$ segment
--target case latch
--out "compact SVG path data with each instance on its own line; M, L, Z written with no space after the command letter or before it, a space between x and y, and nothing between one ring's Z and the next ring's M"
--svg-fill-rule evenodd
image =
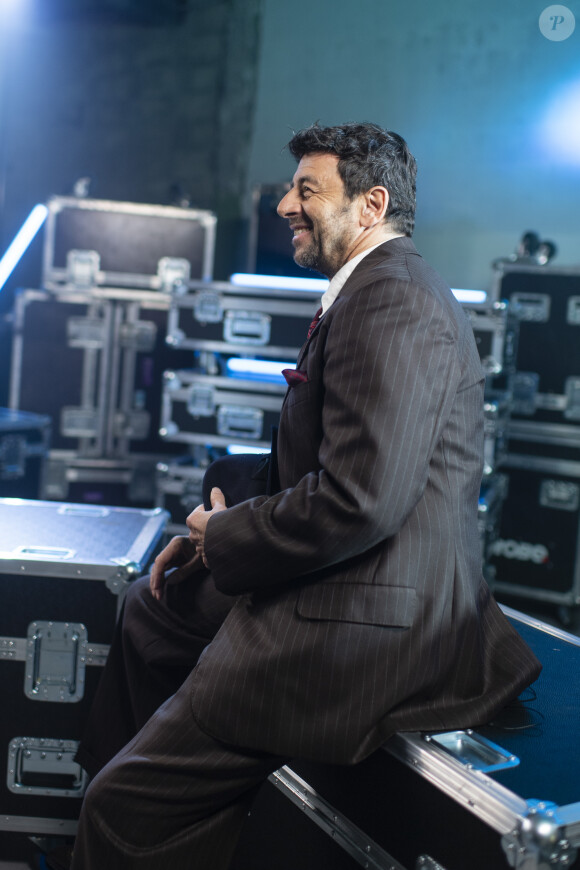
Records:
M536 412L539 383L539 374L532 372L522 372L520 371L515 373L513 381L513 400L512 413L524 416L533 416Z
M23 558L27 560L46 560L63 561L72 559L75 555L76 551L70 548L42 546L34 545L20 545L13 552L14 556L18 558Z
M157 335L157 328L156 324L150 321L136 321L122 324L119 333L119 342L121 347L125 349L148 353L153 351L155 347Z
M519 319L523 321L547 323L550 317L551 299L549 295L545 294L523 293L513 293L510 298L511 302L517 306L518 314Z
M26 437L17 435L8 435L0 440L0 479L4 480L19 478L24 477L26 468L27 444Z
M215 397L215 392L212 386L198 384L191 387L187 401L187 411L194 417L212 417L215 413L216 408Z
M219 407L217 415L217 430L219 435L229 437L255 439L261 439L263 431L263 419L264 415L261 409L229 405L223 405Z
M24 686L24 693L30 700L58 702L78 702L84 697L85 671L84 653L87 643L87 629L80 623L36 621L28 625L27 640L27 651Z
M580 296L572 296L568 298L567 311L567 323L574 326L580 326Z
M565 386L566 406L564 412L564 417L569 420L580 421L580 376L569 376L565 382Z
M440 747L458 761L470 769L486 773L516 766L519 764L519 758L479 734L468 729L429 735L425 735L425 740Z
M87 289L96 286L100 269L100 256L98 252L93 250L82 250L72 249L67 252L66 277L67 283L79 289Z
M97 437L100 430L100 417L98 409L86 407L74 406L62 407L60 421L60 431L63 436L68 437Z
M271 316L260 312L230 310L226 312L224 320L224 340L231 343L258 346L263 346L269 344L271 332Z
M184 293L187 289L187 283L190 278L191 264L186 258L180 258L164 257L159 260L157 271L161 291L165 293Z
M147 410L134 408L129 411L120 411L116 412L113 418L113 429L115 437L124 437L133 440L142 440L148 437L151 427L151 415Z
M550 479L542 480L539 495L539 504L544 507L573 512L577 511L580 503L580 487L576 484L570 481Z
M202 324L222 322L223 317L223 308L221 298L217 293L209 291L203 291L196 294L193 309L193 314L196 320Z
M67 319L66 326L67 337L69 346L74 348L91 349L104 349L107 336L107 326L105 320L97 316L90 316L84 317L74 316Z
M7 784L9 790L18 793L80 798L84 794L88 781L88 775L74 759L79 743L73 740L21 737L15 737L10 741L8 749Z

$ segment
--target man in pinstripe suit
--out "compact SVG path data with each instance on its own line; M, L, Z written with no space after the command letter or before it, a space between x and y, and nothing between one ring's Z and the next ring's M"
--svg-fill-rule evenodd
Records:
M121 630L125 660L148 675L128 678L133 694L162 683L155 701L177 689L92 782L85 799L73 861L74 869L217 870L227 867L250 801L268 774L293 756L349 765L369 755L397 730L433 730L472 726L486 721L538 676L540 664L500 612L481 576L477 505L482 468L483 376L469 322L443 281L420 257L411 241L415 204L415 162L402 138L369 123L327 128L316 126L294 135L289 147L298 164L291 189L279 205L279 214L290 222L296 261L331 278L320 316L291 373L278 436L279 490L228 507L221 489L212 490L210 511L201 506L188 517L189 539L175 539L156 561L150 581L134 584ZM166 674L173 667L175 687Z

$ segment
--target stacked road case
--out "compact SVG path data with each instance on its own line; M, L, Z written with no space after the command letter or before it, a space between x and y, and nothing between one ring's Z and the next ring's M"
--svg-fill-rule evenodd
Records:
M193 282L173 295L168 320L168 343L177 349L193 350L204 363L204 369L165 371L162 405L162 432L165 438L198 451L201 462L176 461L158 466L158 504L169 510L173 518L169 528L173 533L187 533L183 518L201 501L201 482L206 461L234 447L240 450L269 450L271 426L276 426L286 388L281 369L293 367L324 288L299 289L300 280L285 290L269 286L264 275L260 286L251 286L251 276L244 276L244 284L220 282ZM478 508L482 555L496 537L501 509L506 492L505 477L500 470L506 454L518 322L505 302L464 306L470 320L486 376L484 452L484 476Z
M14 310L14 334L10 389L10 408L43 414L52 420L52 445L41 491L42 497L100 503L155 505L155 465L170 455L183 451L182 445L164 440L159 433L164 370L192 366L193 353L166 344L167 322L173 293L193 279L209 281L213 264L215 217L210 212L161 206L56 197L49 201L44 253L42 289L25 289L17 294Z
M489 551L493 587L497 594L550 603L560 608L561 615L566 617L568 609L580 603L580 270L510 264L503 264L495 271L496 294L508 300L511 308L518 311L520 324L509 438L509 450L504 467L510 481L499 534Z
M207 280L212 277L216 221L212 212L156 205L61 197L54 197L49 201L43 262L43 279L45 286L103 286L163 290L170 289L176 282L199 278Z
M484 463L478 513L479 531L485 575L490 574L487 558L488 551L498 536L502 512L507 493L507 479L503 468L507 454L508 437L513 399L513 384L519 327L519 321L512 308L504 300L476 305L464 306L470 320L486 378L484 398Z
M322 289L302 289L300 280L290 281L295 286L284 289L276 288L275 279L269 285L264 275L264 285L255 287L226 282L191 282L186 294L174 293L168 321L168 343L177 348L187 348L198 351L220 352L229 356L243 354L260 358L295 359L305 339L306 333L322 294ZM249 284L253 276L248 276Z
M0 754L3 784L0 790L0 830L37 834L73 834L87 777L74 758L85 719L112 636L121 601L129 583L147 569L160 539L168 516L162 511L0 498L0 661L4 702L10 715L3 715L0 730Z
M162 398L161 431L166 441L180 444L192 454L192 461L180 459L158 466L158 503L172 513L169 531L186 533L185 517L201 500L201 483L207 462L228 452L266 452L270 450L272 429L277 425L286 387L282 368L293 368L327 281L314 281L318 289L311 289L298 279L289 279L287 289L276 286L279 282L266 276L239 276L244 284L232 282L190 282L186 290L173 293L169 312L167 343L175 349L196 354L197 368L169 370L165 372Z
M49 451L51 422L49 417L10 409L0 408L0 497L38 498L46 460Z
M286 387L280 370L293 367L326 282L296 279L285 290L266 276L252 282L216 282L211 280L215 219L210 213L186 209L59 197L49 201L43 268L43 288L22 290L15 301L10 407L47 415L52 421L52 445L40 495L45 498L105 504L161 505L172 502L172 525L183 524L193 497L197 497L202 470L214 458L230 450L268 451L272 427L276 426ZM482 541L491 541L504 489L496 476L506 453L514 349L514 330L508 307L500 303L467 307L487 376L485 412L485 478L479 510ZM269 364L269 371L256 370L255 363Z

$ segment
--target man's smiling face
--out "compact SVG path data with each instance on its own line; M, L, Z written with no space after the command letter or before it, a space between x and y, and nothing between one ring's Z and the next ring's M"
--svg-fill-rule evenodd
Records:
M351 252L361 231L359 220L360 205L357 198L350 200L346 197L342 180L338 172L338 156L328 153L312 153L303 156L294 175L292 188L278 204L278 214L288 220L293 233L294 259L298 265L318 271L329 278L333 277L349 258Z

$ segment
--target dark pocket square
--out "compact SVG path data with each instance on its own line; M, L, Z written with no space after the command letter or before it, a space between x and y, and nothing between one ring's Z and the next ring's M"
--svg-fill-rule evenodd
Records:
M292 387L305 382L308 380L307 373L303 371L296 369L283 369L282 373L288 385Z

